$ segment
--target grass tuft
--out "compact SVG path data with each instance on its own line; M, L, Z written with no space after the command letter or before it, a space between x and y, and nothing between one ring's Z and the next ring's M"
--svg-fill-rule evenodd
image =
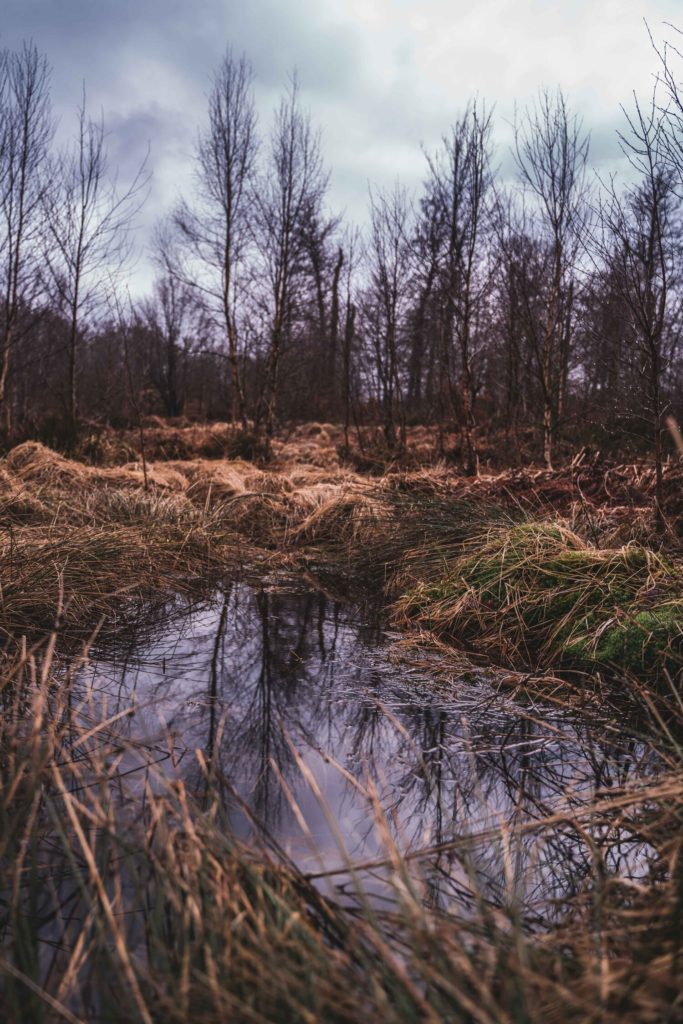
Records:
M415 623L438 634L478 645L514 667L562 665L586 669L613 668L657 673L678 668L683 652L683 592L679 568L661 554L634 543L617 549L599 549L584 541L561 521L524 523L491 531L449 562L436 580L421 580L396 602L399 620Z

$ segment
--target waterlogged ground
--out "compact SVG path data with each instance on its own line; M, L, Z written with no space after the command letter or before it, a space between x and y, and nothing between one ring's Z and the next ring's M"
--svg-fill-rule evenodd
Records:
M542 819L579 809L653 773L656 759L644 742L629 735L622 723L538 700L521 702L502 693L484 676L455 679L446 689L420 660L407 654L376 625L361 621L357 609L337 604L317 593L237 583L192 610L173 609L163 624L93 658L82 678L111 716L133 705L135 714L118 719L113 727L124 737L142 741L155 763L152 773L182 779L201 800L208 772L220 782L236 835L251 842L273 839L303 871L322 876L319 884L351 889L350 862L362 866L363 886L378 895L384 868L371 866L387 855L387 833L403 853L412 853L427 900L436 904L455 899L464 905L478 897L495 905L515 903L529 925L547 923L593 874L597 848L608 872L634 878L646 872L651 851L618 824L588 838L557 818L546 830L533 827ZM128 753L124 770L147 775Z

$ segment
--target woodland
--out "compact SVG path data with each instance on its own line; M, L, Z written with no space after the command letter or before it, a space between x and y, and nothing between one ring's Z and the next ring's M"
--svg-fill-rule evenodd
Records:
M250 63L228 51L215 72L206 114L196 140L194 187L156 227L152 244L156 276L148 296L130 299L130 277L135 271L135 223L148 194L149 172L144 153L133 179L122 183L108 158L106 124L88 113L85 90L74 116L74 141L63 150L55 150L48 60L30 43L17 52L3 52L0 70L0 212L2 308L0 346L0 407L7 440L39 439L69 451L84 424L129 425L142 415L231 422L265 442L284 424L318 421L342 424L346 449L354 433L374 427L388 453L402 457L410 425L433 426L435 457L446 457L471 475L479 464L551 466L587 447L622 459L649 454L658 467L672 448L665 421L681 416L683 100L678 89L679 60L675 50L653 51L653 95L627 99L623 108L618 173L596 172L591 165L588 129L561 91L541 90L532 105L518 112L506 177L493 141L496 113L480 99L466 101L434 151L424 151L424 182L416 196L402 186L369 189L367 225L361 230L330 209L323 135L303 105L297 78L293 75L267 128L257 120Z

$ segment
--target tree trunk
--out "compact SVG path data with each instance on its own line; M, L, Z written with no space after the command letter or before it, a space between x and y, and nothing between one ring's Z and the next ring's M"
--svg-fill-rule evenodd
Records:
M344 337L343 374L344 436L344 447L347 454L349 450L349 434L351 407L351 350L355 326L356 309L352 303L348 302L347 306L345 330Z
M329 392L328 399L336 414L338 406L334 399L337 370L339 339L339 283L344 260L344 251L340 247L333 273L330 318L330 332L329 365L327 373L329 384Z
M247 427L245 404L238 359L238 347L235 326L230 313L226 311L226 324L227 328L231 387L231 417L234 422L240 422L243 430Z
M73 317L70 329L68 356L69 394L68 408L70 427L75 428L78 418L78 396L77 373L77 322Z
M464 468L467 476L478 476L479 466L479 461L474 438L475 420L474 421L471 375L468 367L463 373L462 392L461 398L462 402L464 457Z
M546 469L552 471L553 467L552 463L552 459L554 439L554 420L552 404L547 401L544 403L543 418L543 455Z

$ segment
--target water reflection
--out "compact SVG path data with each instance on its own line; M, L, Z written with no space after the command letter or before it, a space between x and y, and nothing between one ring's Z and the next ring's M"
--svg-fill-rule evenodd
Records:
M607 723L591 722L551 705L525 706L499 695L484 681L463 683L454 697L436 696L431 681L404 660L396 660L380 629L357 622L353 611L316 594L260 589L237 583L181 620L173 618L163 634L92 661L87 679L107 700L110 711L135 701L139 710L119 727L149 744L172 743L174 756L164 764L169 772L179 773L201 798L207 782L194 751L200 750L211 774L222 784L236 834L249 837L256 817L304 870L319 871L344 863L344 856L365 862L386 853L373 809L372 790L383 807L386 825L404 853L431 845L436 851L422 864L427 897L434 905L454 896L470 900L474 889L493 903L520 901L528 923L547 918L547 900L563 902L594 874L595 849L599 849L605 870L632 877L647 869L648 850L624 828L612 827L592 836L593 852L568 821L552 827L542 839L526 830L527 823L585 806L596 793L610 792L652 772L652 755L644 745ZM452 842L483 831L484 841L454 848Z

